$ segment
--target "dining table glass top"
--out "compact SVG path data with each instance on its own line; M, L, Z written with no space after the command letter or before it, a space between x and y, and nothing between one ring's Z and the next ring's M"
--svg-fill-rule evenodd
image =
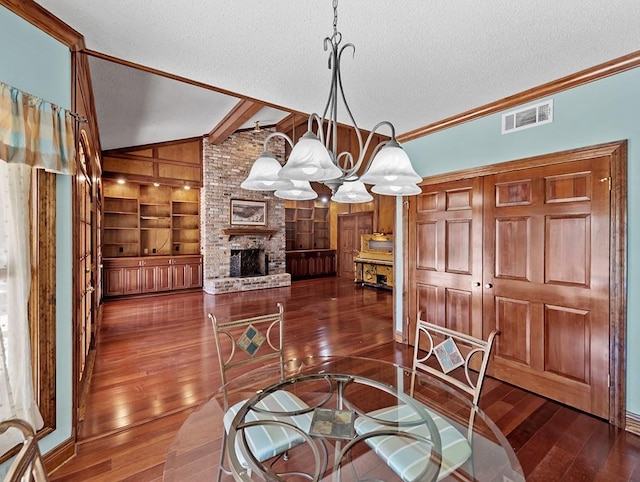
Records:
M165 466L164 480L203 480L217 477L220 448L226 443L226 464L233 476L223 476L222 480L435 480L524 481L522 469L508 441L492 421L465 396L436 378L393 363L361 357L308 357L280 363L273 363L240 375L231 380L187 419L180 430L169 452ZM298 432L300 442L283 456L261 461L256 449L247 442L246 431L274 425L279 429ZM283 390L303 401L306 408L294 410L280 408L265 410L262 401ZM233 418L227 415L228 435L225 441L223 420L226 409L242 401Z

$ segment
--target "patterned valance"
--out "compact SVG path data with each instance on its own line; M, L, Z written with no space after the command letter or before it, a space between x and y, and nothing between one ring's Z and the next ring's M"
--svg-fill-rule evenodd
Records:
M42 168L62 174L75 174L74 118L69 111L0 82L0 158L10 163L22 163L37 168Z

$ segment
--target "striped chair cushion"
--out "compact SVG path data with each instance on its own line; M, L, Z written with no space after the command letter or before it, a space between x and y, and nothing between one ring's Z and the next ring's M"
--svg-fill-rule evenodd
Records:
M297 432L278 425L265 425L247 428L245 435L252 452L259 461L263 461L280 454L304 441L303 437ZM257 404L257 408L279 412L293 411L308 408L308 405L292 393L282 390L278 390L266 397ZM312 416L311 412L293 417L283 417L288 423L292 423L305 432L309 432ZM224 424L227 434L235 416L247 400L243 400L230 407L223 419ZM245 415L245 421L268 420L278 420L278 416L251 411ZM242 465L248 468L248 464L244 458L237 437L236 442L236 453Z
M429 459L430 450L421 442L406 437L390 436L381 436L366 439L366 443L374 450L401 479L407 482L416 480L425 469ZM466 438L453 426L441 416L425 407L428 413L436 424L440 435L442 447L442 462L438 480L443 478L465 463L472 453L471 448ZM404 422L415 421L419 419L415 411L407 405L400 405L386 408L371 412L367 415L382 420ZM389 429L390 427L364 417L358 417L354 424L356 432L360 435L379 430ZM414 426L401 429L430 439L427 427L421 424Z

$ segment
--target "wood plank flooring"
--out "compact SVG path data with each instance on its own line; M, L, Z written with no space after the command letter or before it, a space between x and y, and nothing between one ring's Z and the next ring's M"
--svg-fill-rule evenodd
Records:
M285 308L287 359L315 355L340 355L355 354L409 364L411 353L409 347L393 342L392 297L390 292L355 286L348 280L339 277L292 282L292 287L212 296L201 292L105 302L96 361L83 420L79 428L79 442L76 457L51 474L51 481L160 481L169 447L185 419L218 389L220 380L212 329L206 313L211 312L224 321L276 311L276 302L282 302ZM528 480L640 481L640 438L612 427L601 420L493 379L487 379L480 405L504 432L519 458Z

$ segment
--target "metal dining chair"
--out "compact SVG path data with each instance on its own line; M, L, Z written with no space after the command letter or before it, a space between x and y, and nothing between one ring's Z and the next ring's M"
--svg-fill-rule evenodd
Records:
M416 329L411 378L410 395L414 397L419 373L423 372L436 377L470 396L471 407L466 433L439 410L437 404L424 402L425 408L437 426L441 442L441 461L436 480L440 480L457 470L470 459L469 472L473 480L472 438L474 421L494 341L498 331L492 331L486 341L424 321L419 312ZM423 442L401 435L370 436L365 441L404 482L419 480L426 470L433 447L426 447ZM399 405L376 410L356 419L355 430L359 435L386 430L393 426L428 440L430 436L425 424L411 424L416 412L406 405Z
M48 479L44 466L34 431L30 424L23 420L14 418L0 422L0 436L12 428L20 431L24 440L20 450L9 467L8 471L5 476L4 482L14 482L25 481L46 482Z
M284 378L284 310L282 304L277 303L278 312L239 320L220 323L212 313L208 315L213 327L220 369L225 413L223 420L225 430L220 453L218 481L223 474L232 475L231 468L225 467L227 438L234 417L247 400L242 400L230 406L227 384L230 380L228 372L242 368L254 368L276 360L280 365L280 379ZM266 424L260 426L245 428L244 434L253 456L260 462L282 455L286 456L288 450L306 441L299 433L277 424ZM244 420L248 422L259 420L278 420L277 412L286 412L307 411L307 413L286 418L306 433L312 421L309 406L293 393L285 390L277 390L262 400L256 407L264 411L257 412L251 411ZM236 439L235 454L243 467L250 471L250 467Z

